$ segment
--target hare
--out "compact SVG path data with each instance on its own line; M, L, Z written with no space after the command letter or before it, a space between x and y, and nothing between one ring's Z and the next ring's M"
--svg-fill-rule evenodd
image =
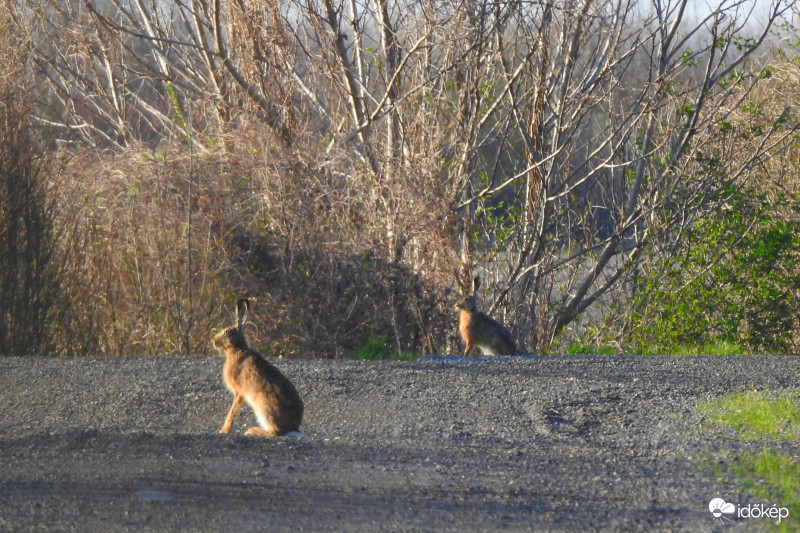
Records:
M476 294L480 285L480 277L474 277L472 293L464 298L456 307L460 310L459 325L459 332L465 344L464 357L468 357L477 347L486 355L517 355L516 344L512 335L505 327L484 313L477 310Z
M237 303L238 324L224 329L213 337L213 345L226 358L223 370L223 375L226 386L234 395L233 403L220 433L228 433L243 403L246 402L253 410L260 427L252 427L246 431L246 435L271 436L288 435L301 436L299 429L302 420L304 409L303 401L291 381L257 352L248 345L243 328L249 314L249 300L240 298Z

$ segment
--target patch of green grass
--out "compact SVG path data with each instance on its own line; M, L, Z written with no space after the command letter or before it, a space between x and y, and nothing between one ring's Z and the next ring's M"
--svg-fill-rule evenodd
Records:
M766 438L777 440L800 440L800 395L771 396L768 392L751 392L735 394L714 401L699 404L699 410L707 414L715 425L726 425L735 428L740 438L750 440ZM763 501L789 509L788 519L776 524L777 531L800 531L800 460L795 456L765 448L760 453L742 452L723 470L715 469L717 479L725 481L734 480Z
M800 465L798 458L787 454L766 449L757 454L749 452L741 453L729 466L726 472L717 472L717 479L726 480L731 477L757 497L772 505L788 509L788 518L776 524L778 532L800 531Z
M391 360L412 361L417 359L417 355L412 353L402 352L404 353L397 353L390 349L384 340L376 338L372 338L367 340L363 346L350 356L351 359L362 360Z
M675 355L741 355L749 353L742 347L735 343L727 341L716 341L718 342L708 343L703 345L693 346L681 346L675 350Z
M579 343L575 343L570 346L567 353L570 355L613 355L617 352L612 348L607 346L600 346L586 345Z
M631 353L645 355L665 355L686 356L709 355L715 356L738 355L748 355L752 353L740 345L729 341L722 340L703 344L666 345L659 343L655 343L651 344L647 343L634 346Z
M800 398L784 396L771 399L769 393L752 391L745 393L732 395L712 402L700 403L698 407L701 412L707 414L714 424L731 426L736 429L740 437L746 440L755 440L765 437L782 440L800 439Z
M752 457L752 462L747 462L740 460L741 464L757 476L764 479L776 494L769 494L762 485L754 487L754 491L757 495L766 499L774 495L781 501L795 500L795 506L800 502L800 463L797 458L784 453L764 449L762 452ZM800 517L800 513L794 515Z

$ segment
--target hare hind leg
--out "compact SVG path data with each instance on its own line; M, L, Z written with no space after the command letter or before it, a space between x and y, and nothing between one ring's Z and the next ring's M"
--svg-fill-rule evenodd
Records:
M467 341L466 344L464 353L463 357L469 357L474 351L477 347L478 346L470 341Z
M254 411L259 426L254 426L247 430L246 435L250 435L274 437L279 435L278 427L275 423L272 417L267 414L266 403L265 398L246 398L248 403Z
M273 430L268 430L257 426L255 426L250 428L246 431L246 435L255 436L274 437L278 435L277 431Z

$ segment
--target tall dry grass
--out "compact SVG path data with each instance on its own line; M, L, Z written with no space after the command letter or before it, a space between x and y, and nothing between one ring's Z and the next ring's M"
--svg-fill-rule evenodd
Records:
M83 333L72 340L75 345L56 350L62 353L135 354L210 354L209 340L214 330L232 322L235 299L245 295L254 299L252 341L268 356L337 357L351 353L375 338L402 352L429 353L443 351L447 342L453 342L452 314L441 290L392 257L395 249L385 241L386 222L378 215L363 182L309 167L297 154L308 155L308 149L279 153L269 147L270 131L249 129L229 134L222 143L215 139L195 139L195 148L184 142L156 148L135 145L123 152L105 153L83 150L62 150L51 177L58 181L56 209L58 227L66 228L59 244L68 254L69 292L73 330Z

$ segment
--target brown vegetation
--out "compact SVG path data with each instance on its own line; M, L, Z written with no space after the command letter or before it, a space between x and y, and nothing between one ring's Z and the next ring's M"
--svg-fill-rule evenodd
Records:
M86 321L81 328L95 330L96 349L101 353L208 353L211 330L225 323L238 296L249 295L255 300L253 336L269 356L300 355L331 357L354 351L370 338L383 338L398 350L416 352L439 350L448 328L432 290L405 267L375 253L380 244L364 240L357 221L366 224L369 206L357 201L347 187L310 179L314 171L295 161L276 161L270 152L253 147L247 139L269 137L269 132L229 135L230 150L221 147L195 155L184 145L154 150L130 148L113 156L69 153L62 162L61 189L73 191L64 197L63 224L73 226L81 290L72 300Z
M659 3L651 13L612 0L535 4L388 2L383 0L299 2L164 2L158 14L136 0L126 8L114 1L52 2L25 1L2 5L4 66L7 151L0 153L6 184L31 195L18 201L9 187L0 199L0 213L10 221L35 220L43 225L23 236L28 256L8 266L5 287L18 285L27 264L43 267L27 278L32 285L2 303L1 340L40 324L42 344L0 345L6 353L209 353L212 330L225 324L238 296L254 299L254 344L268 356L338 357L378 338L396 352L458 353L454 301L476 273L487 281L482 305L532 351L547 350L559 335L573 339L584 331L580 319L599 305L624 305L631 278L646 270L654 254L674 254L689 228L725 200L724 191L760 177L770 159L790 145L799 123L794 113L763 113L760 127L720 136L720 125L745 123L739 112L770 80L761 67L769 62L793 68L793 59L764 60L755 54L771 45L767 36L795 2L782 3L753 34L750 16L724 0L701 21L689 20L686 0ZM0 234L5 249L22 250L19 231L5 219ZM25 302L41 302L33 316L18 309ZM27 216L10 209L27 205Z

